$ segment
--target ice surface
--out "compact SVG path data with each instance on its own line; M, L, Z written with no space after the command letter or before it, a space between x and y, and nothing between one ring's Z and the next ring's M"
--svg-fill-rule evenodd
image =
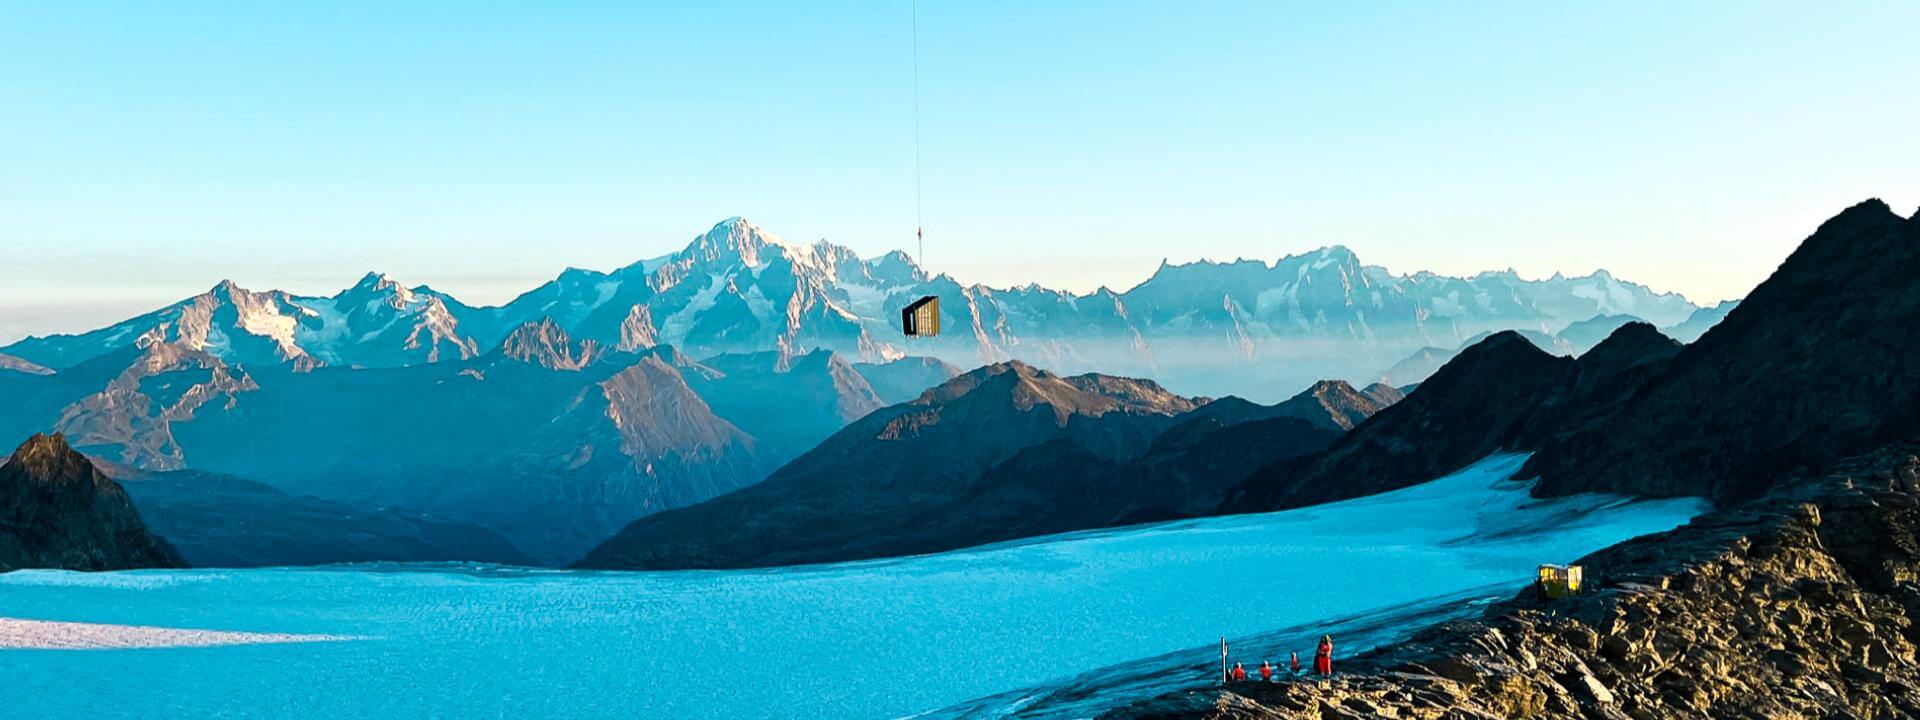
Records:
M447 566L359 566L317 569L142 571L96 574L30 571L0 575L0 617L248 632L353 636L362 639L325 643L133 650L0 650L0 676L9 679L8 717L576 717L885 718L918 713L1031 688L1058 687L1073 676L1158 656L1175 669L1223 635L1269 643L1285 628L1350 627L1355 617L1399 617L1406 607L1459 610L1464 598L1513 592L1540 562L1565 561L1622 539L1675 526L1704 507L1693 500L1631 502L1599 495L1538 502L1506 478L1521 460L1507 455L1442 480L1379 496L1301 510L1076 534L914 558L801 568L721 572L614 573ZM1150 691L1140 672L1118 692ZM973 708L990 716L1005 703Z
M57 622L0 618L0 650L15 649L103 649L193 647L225 645L343 641L354 638L340 636L229 632L90 623Z

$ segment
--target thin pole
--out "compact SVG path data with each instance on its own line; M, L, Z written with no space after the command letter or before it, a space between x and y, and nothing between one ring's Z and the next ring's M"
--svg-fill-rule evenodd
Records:
M926 267L924 257L924 214L922 196L921 123L920 116L920 99L918 53L917 0L911 0L913 108L914 122L914 148L917 254L919 263L923 271Z

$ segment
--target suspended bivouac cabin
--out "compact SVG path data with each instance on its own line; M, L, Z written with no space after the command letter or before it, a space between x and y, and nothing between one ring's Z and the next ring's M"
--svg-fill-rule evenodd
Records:
M907 336L922 337L933 337L939 335L940 329L939 297L935 296L923 296L902 309L902 329Z

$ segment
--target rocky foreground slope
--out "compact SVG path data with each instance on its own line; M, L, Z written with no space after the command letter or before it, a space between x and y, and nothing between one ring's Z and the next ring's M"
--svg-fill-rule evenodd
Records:
M1405 642L1343 661L1333 681L1205 687L1115 709L1112 718L1673 718L1716 717L1789 718L1904 718L1920 716L1920 624L1920 467L1919 444L1905 444L1846 462L1825 476L1792 479L1759 501L1710 513L1681 528L1623 543L1581 559L1593 588L1573 599L1546 602L1529 591L1478 618L1430 627Z

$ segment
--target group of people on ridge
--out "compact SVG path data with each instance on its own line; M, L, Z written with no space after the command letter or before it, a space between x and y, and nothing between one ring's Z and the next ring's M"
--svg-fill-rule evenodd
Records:
M1323 635L1319 642L1313 661L1312 674L1322 677L1330 677L1332 673L1332 657L1333 647L1330 635ZM1226 672L1225 683L1249 681L1249 674L1242 663L1237 662ZM1271 662L1263 660L1257 670L1261 682L1273 682L1277 671ZM1289 662L1291 674L1298 677L1301 673L1302 667L1297 652L1290 654Z

